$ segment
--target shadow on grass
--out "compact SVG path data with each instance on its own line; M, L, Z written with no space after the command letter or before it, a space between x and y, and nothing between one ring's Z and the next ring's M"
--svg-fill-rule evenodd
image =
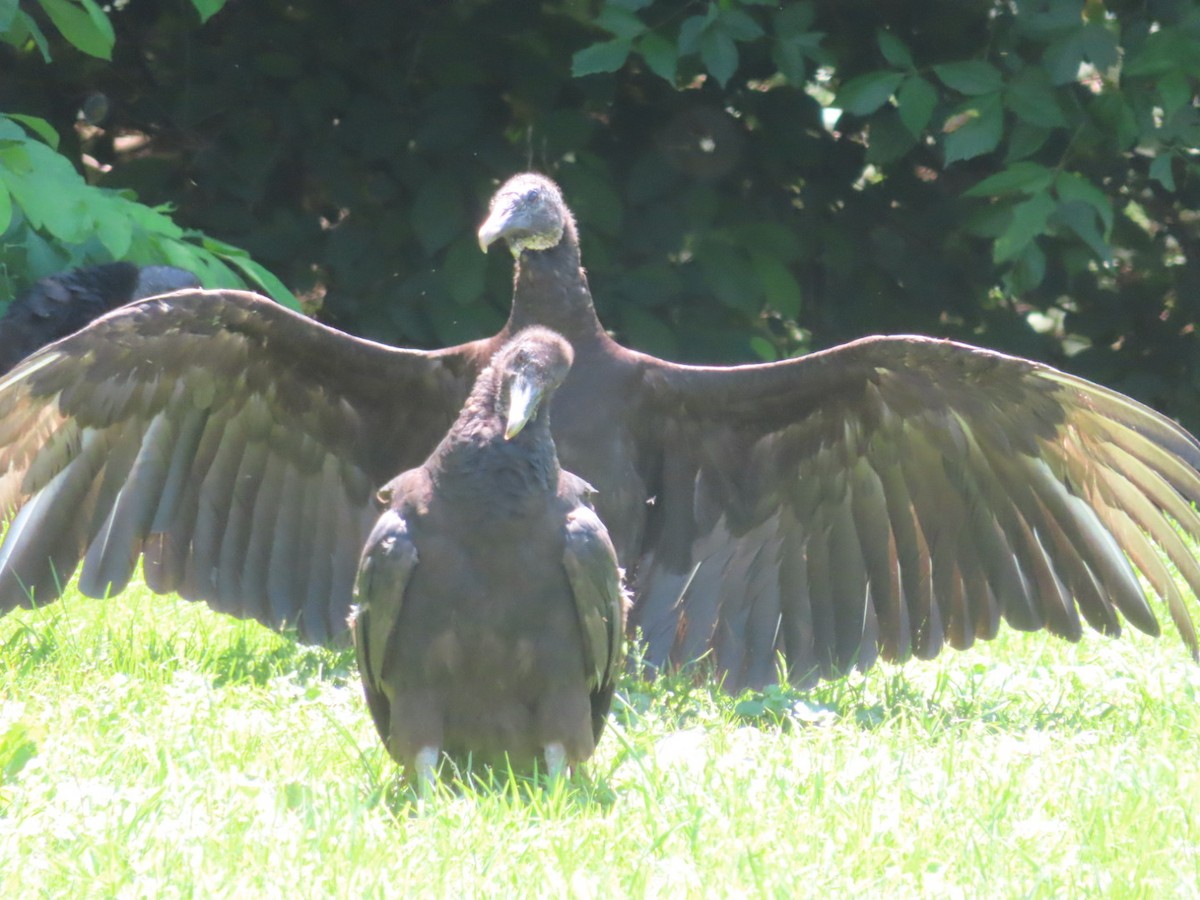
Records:
M784 683L730 695L724 692L710 669L701 663L646 679L630 674L621 685L621 700L614 704L614 715L624 726L634 728L647 717L667 721L668 727L682 729L722 719L738 725L785 732L848 723L869 731L909 725L918 727L934 738L981 725L998 732L1043 731L1081 732L1094 729L1098 722L1119 712L1120 707L1099 694L1085 704L1070 695L1070 676L1042 670L1042 687L1034 696L1026 687L1028 679L1038 676L1038 669L1015 671L1007 677L982 663L955 677L940 672L931 688L911 682L901 670L824 681L811 688L798 688Z

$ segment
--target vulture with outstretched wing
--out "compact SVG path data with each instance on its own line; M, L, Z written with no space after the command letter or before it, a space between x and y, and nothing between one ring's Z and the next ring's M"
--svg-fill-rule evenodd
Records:
M934 657L946 642L960 649L1008 624L1077 639L1084 620L1107 635L1119 633L1122 617L1151 634L1159 629L1134 567L1164 601L1193 656L1198 646L1186 602L1168 566L1199 596L1200 568L1184 535L1200 540L1200 444L1177 424L1127 397L1042 365L956 343L916 337L873 337L788 362L732 367L679 366L621 347L605 334L592 305L572 218L552 180L526 173L500 187L479 236L483 246L504 238L516 259L512 313L494 338L431 353L392 349L339 334L246 293L194 292L128 306L31 358L0 382L0 501L17 512L0 552L0 607L50 602L82 559L81 590L94 596L122 588L143 555L149 584L320 641L332 636L348 611L355 563L374 517L370 502L375 487L425 459L449 428L479 371L508 338L530 324L554 328L573 345L576 360L553 402L553 434L563 466L597 487L595 505L633 582L630 625L642 628L651 667L708 658L729 690L772 682L781 656L793 681L804 684L885 658Z
M571 346L550 330L534 327L519 332L481 373L456 422L425 463L396 477L379 492L385 507L362 551L351 623L368 704L385 745L423 789L433 781L440 755L528 768L541 755L551 776L590 757L605 723L622 654L626 610L614 548L589 502L590 485L560 468L550 430L549 400L571 367Z
M189 271L169 266L140 267L124 261L72 269L43 278L27 291L11 301L0 319L0 374L8 371L22 359L43 346L78 330L109 310L131 301L186 288L200 287L199 279Z

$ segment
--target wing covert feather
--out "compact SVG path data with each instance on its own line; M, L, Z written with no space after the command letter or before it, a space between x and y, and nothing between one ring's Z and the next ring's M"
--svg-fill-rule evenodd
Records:
M584 504L568 512L565 523L565 539L563 561L579 618L584 645L584 664L588 687L594 693L608 689L615 679L623 654L623 639L626 599L622 589L615 551L607 532L594 512Z

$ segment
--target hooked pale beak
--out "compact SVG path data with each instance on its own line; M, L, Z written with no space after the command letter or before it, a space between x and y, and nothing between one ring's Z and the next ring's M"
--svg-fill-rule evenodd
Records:
M477 234L481 251L486 253L491 244L504 235L509 226L512 210L508 204L497 204L485 221L480 227Z
M497 202L477 232L480 248L486 253L490 245L500 238L522 233L531 227L530 211L514 197L504 197L501 202ZM515 256L518 251L517 247L511 247Z
M510 387L508 408L506 417L505 440L510 440L520 433L527 424L536 414L545 390L525 374L517 374Z

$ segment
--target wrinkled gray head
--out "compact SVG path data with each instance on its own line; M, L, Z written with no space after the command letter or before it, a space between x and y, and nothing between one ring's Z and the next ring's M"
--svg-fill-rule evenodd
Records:
M499 404L506 423L505 438L512 439L548 404L553 393L565 380L573 361L573 351L569 343L554 331L536 325L519 332L495 354L491 364L500 381Z
M569 224L571 215L556 184L551 179L536 173L522 173L511 178L498 190L491 200L488 217L479 229L478 236L481 249L485 251L497 239L504 238L515 257L525 250L545 250L558 246Z
M188 288L199 288L201 284L199 279L192 273L176 267L159 265L140 268L137 281L130 299L135 300Z

